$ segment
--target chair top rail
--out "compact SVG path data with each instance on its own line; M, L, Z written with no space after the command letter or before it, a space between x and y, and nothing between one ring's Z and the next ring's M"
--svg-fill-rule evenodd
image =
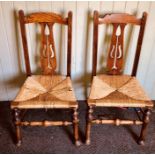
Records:
M137 25L141 25L141 19L137 18L133 15L132 15L125 13L117 13L113 14L107 14L103 16L104 15L99 15L98 24L106 24L117 23L121 23L128 24L128 23Z
M33 13L29 15L24 17L24 20L26 24L31 23L40 23L44 22L49 23L47 22L52 23L57 23L67 25L68 23L68 18L63 18L61 15L53 13L39 12L35 13Z

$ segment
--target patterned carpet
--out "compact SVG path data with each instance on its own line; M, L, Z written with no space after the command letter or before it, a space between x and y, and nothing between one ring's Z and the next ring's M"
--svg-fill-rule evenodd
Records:
M11 122L11 112L9 108L9 102L1 102L0 105L0 153L70 153L116 153L155 153L155 112L152 113L151 122L148 129L148 133L145 146L141 146L137 145L136 140L139 134L140 126L121 126L117 127L112 125L95 125L92 127L91 138L92 142L90 146L86 146L84 143L85 139L85 124L86 110L86 106L85 102L79 102L80 107L79 112L80 112L79 116L80 120L80 135L82 143L81 147L76 147L73 143L72 126L68 127L22 127L23 143L19 148L14 145L14 130L13 126ZM45 110L31 110L27 112L25 119L30 120L41 120L48 119L53 120L66 119L70 119L71 111L67 110L64 111L60 110L51 110L46 112ZM116 108L107 109L96 109L96 115L102 114L106 114L111 113L118 117L123 117L126 119L130 117L135 118L136 116L134 113L133 109L124 110Z

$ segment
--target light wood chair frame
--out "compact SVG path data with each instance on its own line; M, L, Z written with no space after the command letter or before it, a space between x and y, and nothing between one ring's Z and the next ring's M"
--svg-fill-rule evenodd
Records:
M98 11L94 11L93 24L94 24L93 33L93 57L92 76L93 79L93 76L96 76L97 60L98 39L98 29L99 25L103 24L107 24L120 23L126 24L131 23L129 24L140 26L139 34L138 39L136 51L134 61L132 72L131 76L136 76L139 60L141 50L143 39L144 33L147 17L147 13L145 12L143 12L142 18L136 18L135 16L128 14L123 14L119 13L117 14L113 14L99 15L99 13ZM99 119L94 118L93 113L94 109L96 106L95 105L91 106L88 104L87 103L88 107L87 117L86 134L86 143L88 146L91 142L91 140L90 136L91 126L94 124L112 124L117 126L122 125L142 125L142 127L139 139L138 140L138 144L143 145L144 145L144 143L146 135L146 131L148 124L150 120L150 116L152 107L139 108L142 116L137 117L142 119L138 120L130 120L110 119ZM121 75L120 69L118 72L113 72L109 74L116 75ZM122 62L121 66L123 64ZM103 107L105 106L100 106ZM136 111L136 106L135 109Z
M28 48L28 44L26 34L26 26L24 25L31 23L55 23L67 26L68 28L67 47L67 73L66 77L71 77L71 63L72 43L72 13L70 10L68 13L68 17L64 18L61 15L53 13L39 12L33 13L26 16L23 10L20 10L19 13L19 19L21 31L22 41L24 54L26 70L27 77L32 75L31 70L29 56ZM47 120L39 122L37 121L29 122L31 121L23 121L23 118L25 114L25 109L18 108L14 108L12 109L13 113L13 121L15 125L16 133L16 142L17 146L20 146L22 141L21 128L21 126L64 126L73 125L74 135L75 142L76 146L79 146L80 145L78 129L79 120L78 117L78 108L69 108L73 111L72 120L73 121L47 121Z

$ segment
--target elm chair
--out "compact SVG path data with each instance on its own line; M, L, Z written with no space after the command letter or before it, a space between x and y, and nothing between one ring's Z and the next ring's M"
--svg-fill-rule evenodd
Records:
M23 11L21 9L19 12L19 19L20 23L22 40L24 52L25 61L27 78L16 97L11 104L11 109L13 110L14 122L16 129L17 146L21 146L21 126L64 126L73 125L75 143L78 147L80 145L78 133L78 111L77 113L78 106L73 89L71 79L71 60L72 38L72 12L68 12L68 17L64 18L61 15L53 13L38 12L30 14L25 16ZM30 65L28 49L28 44L26 34L26 26L24 26L32 23L40 25L41 29L41 44L40 57L41 75L32 75ZM55 23L63 25L68 27L67 50L67 75L65 76L59 75L55 73L56 67L57 67L55 45L54 41L53 28ZM70 109L73 113L72 117L72 121L47 121L49 120L41 121L23 121L22 117L22 112L29 109Z
M124 13L111 14L107 14L103 16L99 15L98 11L94 11L94 16L93 49L93 60L92 81L90 94L87 100L88 107L88 111L86 131L86 144L89 145L90 143L90 136L91 126L94 124L112 124L117 126L122 125L142 125L140 136L138 140L138 144L144 145L144 142L146 133L146 129L149 122L149 118L153 104L150 99L145 92L136 78L137 69L139 60L140 54L143 38L147 15L146 11L143 13L142 18L139 19L132 15ZM123 59L124 51L123 47L124 39L124 32L126 24L130 24L134 25L139 26L139 34L137 42L136 54L135 55L133 67L131 75L123 75ZM110 49L107 57L106 74L100 74L96 75L97 60L98 38L98 27L102 24L112 24L113 30L111 40ZM138 113L141 119L135 120L127 119L122 120L117 118L109 119L105 118L105 119L93 116L93 111L95 107L106 107L110 108L119 107L130 108L140 109L141 113Z

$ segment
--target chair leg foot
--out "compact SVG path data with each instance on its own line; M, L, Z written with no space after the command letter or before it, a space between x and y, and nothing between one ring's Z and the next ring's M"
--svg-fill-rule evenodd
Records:
M81 144L80 140L79 139L79 127L78 122L79 124L78 115L77 109L74 109L73 116L73 124L74 134L75 144L76 146L80 146Z
M86 145L90 145L90 140L87 139L86 141Z
M92 107L89 107L87 119L86 133L86 145L90 145L91 141L90 142L90 137L91 125L92 115L93 111Z
M76 140L75 143L76 146L80 146L81 144L82 143L78 140Z
M138 144L144 146L145 145L145 141L141 139L139 139L138 142Z
M23 141L19 140L18 141L16 144L17 147L20 147L22 142Z
M145 112L143 118L143 123L140 135L138 142L139 145L145 145L145 140L147 127L150 120L150 117L151 111L152 110L149 109L145 110Z

